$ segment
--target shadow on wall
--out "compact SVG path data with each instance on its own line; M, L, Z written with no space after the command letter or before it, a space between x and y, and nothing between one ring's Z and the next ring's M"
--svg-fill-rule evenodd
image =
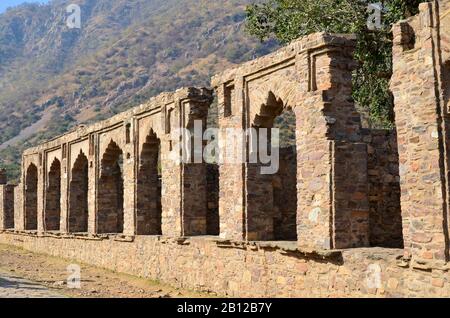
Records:
M61 201L61 164L58 159L54 159L49 171L48 178L48 185L47 190L45 194L45 231L60 231Z
M84 233L88 232L88 160L85 154L81 151L80 151L72 169L69 196L69 232L74 233Z
M137 204L136 233L139 235L162 235L161 227L162 217L161 194L161 178L160 173L161 141L152 130L147 137L142 149L140 156L139 170L137 180Z
M115 142L111 141L101 161L101 176L99 181L98 204L98 219L97 224L99 233L123 233L124 225L124 209L123 205L124 199L123 170L123 152Z
M370 228L370 246L376 247L403 248L403 230L400 199L399 154L398 155L397 135L395 130L378 130L362 129L363 137L368 146L368 191L370 214L369 220Z
M34 164L30 164L26 172L25 181L25 208L24 212L25 222L25 230L37 230L37 195L38 173L38 169Z

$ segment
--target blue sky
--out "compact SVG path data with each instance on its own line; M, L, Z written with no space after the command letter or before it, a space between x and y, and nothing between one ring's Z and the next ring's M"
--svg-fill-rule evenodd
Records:
M3 13L6 9L6 8L18 5L22 3L28 2L41 3L46 3L50 0L0 0L0 13Z

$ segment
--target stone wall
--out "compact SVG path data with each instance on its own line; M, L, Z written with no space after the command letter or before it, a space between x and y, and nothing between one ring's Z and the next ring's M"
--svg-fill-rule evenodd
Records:
M18 231L25 231L23 219L24 221L23 210L23 195L21 183L15 187L14 192L14 229Z
M369 200L370 214L370 246L376 246L398 248L403 248L402 217L401 218L399 163L397 145L396 130L371 130L365 129L363 132L363 139L367 143L368 159L367 165L368 173Z
M420 4L420 15L398 23L394 28L394 70L391 87L395 100L396 131L362 129L360 116L351 97L351 74L356 64L353 60L354 36L320 33L306 36L269 55L225 71L211 79L218 98L219 137L225 137L231 127L240 136L232 142L232 146L260 150L273 144L272 135L263 143L258 143L260 136L253 134L274 127L276 119L290 111L295 119L295 147L280 149L279 170L274 174L262 174L260 169L268 164L260 158L251 162L251 151L238 162L219 161L218 165L176 160L185 157L184 150L197 141L185 131L193 132L199 121L204 132L209 107L213 99L212 91L204 88L187 88L159 95L140 106L88 127L82 126L64 135L27 150L23 153L21 182L16 188L6 185L0 171L0 242L21 246L34 251L49 253L123 272L159 280L182 287L214 291L229 296L446 296L450 294L449 267L450 125L449 105L450 83L450 0Z
M220 235L219 205L219 169L218 165L214 164L207 164L207 171L206 175L207 181L207 232L208 235Z
M280 157L279 170L273 177L272 183L273 189L274 213L274 236L275 240L285 241L286 240L296 241L297 239L296 227L297 197L297 155L295 147L288 147L284 148L280 148Z
M76 238L69 236L59 237L48 235L40 237L18 234L2 233L0 237L0 243L15 245L26 249L69 259L76 263L88 263L115 271L153 279L168 283L174 286L202 291L213 291L223 296L236 297L422 297L444 297L450 295L450 280L447 268L425 270L413 268L400 260L402 253L401 249L364 248L335 251L303 251L298 249L295 242L287 243L260 242L249 243L226 241L215 238L202 237L186 239L172 238L157 236L137 236L131 242L105 237L94 239Z

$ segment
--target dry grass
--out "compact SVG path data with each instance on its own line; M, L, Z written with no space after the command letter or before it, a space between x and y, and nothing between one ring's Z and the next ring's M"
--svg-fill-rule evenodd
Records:
M0 244L0 271L36 282L69 297L78 298L144 298L213 297L215 296L211 294L201 293L175 288L152 280L139 278L134 276L118 273L73 261L54 257L42 254L34 253L15 247ZM67 287L67 280L68 276L67 267L71 264L78 264L81 268L81 289L71 289Z

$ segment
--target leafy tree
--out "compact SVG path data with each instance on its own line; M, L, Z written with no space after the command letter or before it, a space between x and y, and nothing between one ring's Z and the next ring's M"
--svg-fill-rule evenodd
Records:
M382 5L382 19L380 27L369 31L368 22L372 12L368 9L369 1L361 0L270 0L266 2L247 6L247 21L246 26L249 33L264 40L274 37L284 44L302 36L317 32L342 33L354 33L357 37L357 45L354 57L359 61L359 66L353 77L354 98L359 108L369 113L369 119L372 127L392 128L394 122L392 96L389 90L389 82L392 72L392 39L391 28L394 23L417 13L419 3L425 0L378 0Z

